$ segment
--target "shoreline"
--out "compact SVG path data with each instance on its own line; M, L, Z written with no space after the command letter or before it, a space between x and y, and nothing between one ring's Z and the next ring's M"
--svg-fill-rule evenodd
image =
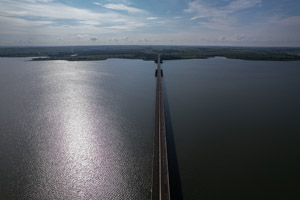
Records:
M172 46L101 46L80 46L76 47L12 47L0 48L0 57L32 57L32 61L66 60L67 61L94 61L105 60L113 58L122 59L140 59L146 61L156 61L157 54L161 54L164 61L171 60L202 59L207 59L217 57L223 57L229 59L235 59L253 61L300 61L300 48L289 47L285 48L281 47L281 48L270 47L266 48L258 47L208 47Z

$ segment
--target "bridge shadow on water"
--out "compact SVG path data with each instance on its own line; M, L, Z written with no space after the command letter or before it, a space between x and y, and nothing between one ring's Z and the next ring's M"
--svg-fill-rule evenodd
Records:
M181 184L179 168L175 143L172 125L171 117L170 112L166 87L165 81L164 78L162 83L163 87L163 99L164 105L165 119L166 133L167 141L168 161L169 172L170 188L170 195L172 200L182 200L183 198Z

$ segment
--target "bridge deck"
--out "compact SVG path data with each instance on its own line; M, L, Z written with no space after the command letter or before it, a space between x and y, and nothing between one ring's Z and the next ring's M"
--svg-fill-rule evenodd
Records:
M168 159L167 150L166 131L165 125L164 106L163 102L162 83L162 71L160 65L160 56L158 56L157 75L156 99L156 111L155 130L153 152L152 186L152 200L170 200L169 174L168 169Z

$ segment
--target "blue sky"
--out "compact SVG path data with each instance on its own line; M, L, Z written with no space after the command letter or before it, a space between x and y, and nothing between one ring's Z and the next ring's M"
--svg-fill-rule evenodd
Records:
M210 45L243 46L295 46L300 47L300 0L294 0L0 0L0 46L27 46L60 45Z

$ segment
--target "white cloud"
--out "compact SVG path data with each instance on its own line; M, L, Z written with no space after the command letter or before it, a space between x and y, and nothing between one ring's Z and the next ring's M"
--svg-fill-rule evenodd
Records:
M242 41L247 39L246 34L235 34L233 38L234 38L234 40L238 41Z
M261 5L261 0L243 0L223 1L222 6L216 6L215 1L211 1L197 0L188 3L188 8L183 11L191 16L190 19L194 25L203 31L216 33L219 32L224 32L234 34L239 34L242 29L248 29L245 23L239 23L239 18L235 14L239 11L246 9L252 8ZM233 37L227 35L226 40ZM216 41L219 40L220 36L216 36Z
M87 34L78 34L77 37L78 39L82 39L87 37L91 37Z
M50 2L51 1L47 0L35 0L21 1L17 3L9 0L0 1L0 7L2 8L0 16L11 17L23 19L27 18L46 19L49 21L62 20L71 20L80 24L93 25L98 25L105 24L106 27L107 24L116 25L126 25L127 23L138 22L140 21L140 19L124 14L117 13L112 11L100 12L94 12L90 10L79 8L77 8L60 3ZM132 13L139 14L144 11L139 9L120 4L106 4L105 7L118 10L125 10ZM49 3L45 4L40 2L49 1Z
M254 38L255 37L260 43L264 43L267 45L272 45L277 44L281 46L300 46L300 16L285 17L281 17L275 16L268 19L264 22L258 26L254 28L251 32Z
M102 6L103 4L98 2L94 2L92 3L98 6Z
M95 13L85 9L81 9L65 5L60 3L40 4L29 4L21 2L17 4L6 3L0 2L0 6L6 8L2 10L2 15L17 17L32 17L43 18L58 19L81 20L83 21L88 20L102 20L100 19L107 20L113 18L117 18L120 16L114 13Z
M48 3L54 1L52 0L25 0L25 1L33 3L39 3L37 2Z
M0 3L0 7L4 9L1 12L0 16L5 17L9 17L12 19L17 19L24 20L28 18L35 19L48 19L44 21L53 22L57 20L71 20L80 24L91 25L98 25L105 24L106 27L107 24L114 25L123 25L135 23L139 23L139 20L133 17L113 12L93 12L89 10L72 7L64 4L58 3L50 3L46 4L42 3L34 3L22 1L15 3L9 0L5 0ZM133 8L132 12L136 12ZM71 23L69 21L65 23ZM36 0L33 2L37 2Z
M232 1L229 5L224 8L227 13L233 13L240 10L251 8L256 6L260 6L262 2L260 1L262 0L235 0L237 1Z
M159 18L155 17L148 17L147 20L157 20Z
M103 4L111 3L116 4L120 3L128 5L133 5L133 2L130 0L102 0L100 1L105 3Z
M227 17L228 15L244 9L251 8L257 6L261 4L261 0L236 0L229 3L226 6L220 7L208 4L205 1L201 0L196 0L198 1L193 1L188 3L188 8L183 11L187 13L192 13L195 15L190 19L209 18L216 18Z
M95 12L91 10L73 7L62 3L58 3L48 0L21 0L17 2L10 0L1 0L0 3L1 10L0 17L0 45L8 45L16 41L25 41L30 39L33 45L61 45L63 37L65 45L72 44L72 39L75 44L84 44L84 42L89 42L90 38L97 38L99 42L103 35L110 35L108 36L124 34L124 32L131 32L146 26L146 21L143 13L134 10L130 10L131 13L119 13L109 9L101 12ZM93 37L86 37L86 35L93 35ZM58 42L58 37L61 40ZM141 15L144 17L139 17Z
M94 0L93 4L101 7L95 7L91 10L79 8L68 5L53 0L0 0L0 45L24 44L39 45L73 45L96 44L158 44L201 45L233 45L278 46L300 46L300 16L288 17L284 17L279 12L277 16L266 18L268 17L257 16L261 20L251 20L251 24L241 23L242 19L238 18L240 11L250 8L255 8L261 5L261 0L232 0L234 1L223 0L221 6L216 6L217 0L198 0L188 3L187 8L182 15L163 17L135 7L133 3L127 0ZM98 40L90 40L95 37Z
M146 13L146 11L141 9L136 8L131 6L129 6L125 4L120 3L116 4L111 4L113 3L107 4L103 4L96 2L94 2L94 4L108 9L120 11L125 11L129 13Z

